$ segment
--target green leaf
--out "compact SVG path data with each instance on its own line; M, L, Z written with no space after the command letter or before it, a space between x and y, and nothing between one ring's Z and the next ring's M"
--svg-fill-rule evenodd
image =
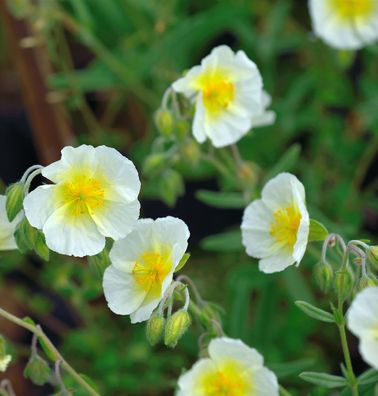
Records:
M238 230L233 230L218 234L212 235L203 239L201 242L201 246L204 250L220 252L236 252L243 251L243 246L241 242L241 233L240 229L236 229Z
M241 209L245 208L246 203L243 197L240 193L228 192L217 192L205 190L198 190L196 193L196 198L202 202L210 206L218 208Z
M38 355L36 355L31 357L24 370L24 376L29 379L35 384L41 386L47 383L52 373L50 368L47 362L42 358Z
M267 173L264 179L264 183L265 183L278 174L282 172L287 172L292 170L298 161L301 150L300 145L296 143L291 146L276 163Z
M25 216L17 226L14 234L17 246L21 253L25 253L29 250L33 250L37 237L37 230L31 226Z
M330 313L314 306L304 301L296 301L295 304L305 313L312 318L316 319L320 321L331 323L335 323L335 321L334 316Z
M185 266L187 262L190 257L190 253L185 253L179 263L174 272L175 272L175 273L179 271Z
M334 388L343 387L347 385L346 379L344 377L332 375L324 373L312 372L304 372L300 374L299 373L299 377L304 380L313 384L328 388Z
M368 370L361 374L358 378L358 384L363 385L367 385L375 383L378 383L378 370L372 369L368 369Z
M281 363L271 364L269 367L277 376L280 379L286 378L291 376L296 375L304 370L314 366L315 360L311 358L307 358L305 359L297 360L297 361Z
M24 184L19 182L12 184L7 188L5 193L6 197L6 210L9 221L12 222L20 212L23 207L24 191Z
M316 241L323 241L329 234L329 233L325 226L321 223L313 219L310 219L310 225L309 238L309 242Z
M36 326L36 324L33 319L27 316L22 319L25 323L26 323L33 326Z

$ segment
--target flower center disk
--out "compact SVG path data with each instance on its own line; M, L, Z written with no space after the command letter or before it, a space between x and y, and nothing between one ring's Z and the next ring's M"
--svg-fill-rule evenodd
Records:
M339 15L341 19L348 20L355 18L362 18L370 16L372 14L374 7L373 0L330 0L330 4L334 12Z
M288 247L292 251L295 244L297 238L297 234L301 218L301 215L298 208L294 205L293 205L286 208L280 209L273 213L273 222L270 229L270 233L273 238L278 242Z

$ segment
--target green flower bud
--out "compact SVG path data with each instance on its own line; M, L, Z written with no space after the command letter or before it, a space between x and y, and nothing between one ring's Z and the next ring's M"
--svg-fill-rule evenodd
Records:
M161 339L163 335L165 326L166 320L163 316L159 314L156 314L151 317L147 323L146 330L146 335L147 339L151 346L153 346L157 344Z
M19 182L16 183L12 184L7 188L5 193L6 197L6 210L8 218L10 222L14 220L19 212L23 209L24 191L24 184Z
M363 276L362 276L358 284L358 291L360 291L368 287L377 286L378 284L378 282L376 278L372 275L365 275Z
M178 120L176 123L176 133L179 138L182 139L186 137L190 131L190 124L185 120Z
M164 109L159 109L155 114L155 123L161 135L165 137L171 137L173 132L174 126L174 119L173 115L170 110Z
M162 153L153 153L146 157L146 158L143 165L143 172L144 174L149 175L156 174L162 171L167 165L167 156Z
M342 271L337 271L336 273L335 286L337 292L341 297L344 302L351 294L353 289L354 283L354 274L352 270L348 267L348 268Z
M334 272L332 266L328 263L319 262L315 265L314 269L314 273L315 279L317 283L323 292L325 292L329 290L332 285L334 276Z
M378 271L378 246L371 246L368 251L367 256L369 261L373 267L374 269Z
M193 139L189 139L185 144L184 143L181 149L182 156L187 163L193 167L197 165L200 159L201 151L197 142L196 143Z
M29 360L24 370L24 376L29 379L35 384L41 386L47 383L52 373L50 368L47 362L42 358L38 355L33 355Z
M174 313L168 320L165 329L164 341L165 345L171 348L174 348L179 340L189 328L191 323L191 318L188 312L184 310L181 310Z

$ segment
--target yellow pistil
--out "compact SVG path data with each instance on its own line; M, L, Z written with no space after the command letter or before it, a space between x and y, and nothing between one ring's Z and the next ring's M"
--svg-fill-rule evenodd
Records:
M350 20L356 18L364 18L370 16L373 11L374 7L373 0L330 0L330 4L332 9L341 19L346 20Z
M164 280L170 271L173 265L171 253L168 249L160 249L160 252L152 251L143 253L135 263L132 273L136 282L144 291L149 292L149 296L152 298L157 298L160 294Z
M234 99L234 85L227 74L221 71L214 73L205 73L200 76L199 82L200 88L203 94L203 99L204 105L208 113L212 116L217 116L223 111L227 110L230 105Z
M280 209L273 213L273 218L274 220L271 226L270 231L271 236L278 242L282 244L292 251L295 244L297 238L297 234L301 218L299 210L295 204L294 204L286 208Z
M237 361L230 359L226 361L217 369L202 375L198 384L199 392L197 393L206 396L240 396L251 395L253 388L253 379L245 376L245 368L240 365Z
M103 206L104 202L104 187L102 182L94 178L81 174L83 175L77 175L73 177L68 181L64 182L58 186L58 198L62 204L69 204L68 214L73 217L76 217L88 213L92 214Z

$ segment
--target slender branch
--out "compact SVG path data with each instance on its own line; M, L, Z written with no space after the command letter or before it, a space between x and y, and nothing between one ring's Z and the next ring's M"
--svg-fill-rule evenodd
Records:
M100 396L92 387L92 386L83 379L63 357L50 340L45 334L42 329L39 325L35 325L28 323L21 319L0 308L0 316L19 326L24 328L36 335L44 344L47 348L53 358L53 362L61 361L61 366L81 387L87 391L89 395L94 396Z

